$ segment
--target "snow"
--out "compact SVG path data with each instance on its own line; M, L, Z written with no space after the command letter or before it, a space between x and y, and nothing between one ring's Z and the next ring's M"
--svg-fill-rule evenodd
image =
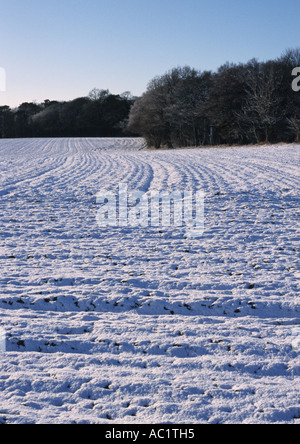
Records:
M300 322L299 285L299 146L292 145L151 151L145 149L143 139L21 139L0 141L0 234L0 328L6 332L6 351L0 351L0 423L151 423L195 424L202 423L300 423L300 365L299 352ZM126 183L131 190L152 191L201 190L205 192L205 232L201 238L187 238L184 227L154 228L98 227L96 220L97 209L96 196L101 189L116 193L120 183Z

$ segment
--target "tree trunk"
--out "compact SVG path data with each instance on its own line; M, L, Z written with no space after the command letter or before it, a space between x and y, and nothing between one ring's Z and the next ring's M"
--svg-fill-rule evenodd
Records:
M265 144L269 144L269 132L267 127L265 127Z

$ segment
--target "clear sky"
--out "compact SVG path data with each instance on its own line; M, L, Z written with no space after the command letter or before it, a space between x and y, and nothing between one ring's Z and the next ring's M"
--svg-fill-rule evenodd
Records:
M128 90L137 96L145 91L148 83L154 76L159 75L176 66L188 65L199 70L215 70L227 61L234 62L245 62L254 57L262 61L280 56L285 49L300 46L299 22L300 14L300 0L81 0L0 0L0 66L6 70L6 92L0 92L0 105L16 106L25 101L67 100L86 95L95 87L109 90L113 93L121 93Z

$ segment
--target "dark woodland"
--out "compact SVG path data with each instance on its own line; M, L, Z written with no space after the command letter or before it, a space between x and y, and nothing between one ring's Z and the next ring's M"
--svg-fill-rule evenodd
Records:
M107 90L94 89L88 96L67 102L50 101L46 100L42 103L24 103L14 110L6 106L0 106L0 138L27 137L110 137L143 136L150 147L178 147L223 144L258 144L262 143L295 142L300 143L300 93L292 88L293 77L292 73L295 67L300 67L300 49L287 50L279 59L261 62L254 59L245 64L225 64L215 72L207 71L201 72L187 66L176 68L161 76L154 78L149 84L146 92L139 98L134 97L128 92L118 95L113 95Z

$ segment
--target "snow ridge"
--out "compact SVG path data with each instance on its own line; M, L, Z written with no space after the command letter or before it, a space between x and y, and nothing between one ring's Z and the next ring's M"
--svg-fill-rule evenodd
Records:
M0 140L0 239L0 328L6 332L6 352L0 352L0 423L300 423L299 385L300 371L299 350L294 346L300 322L299 279L299 146L291 145L152 151L146 150L143 139L34 139ZM98 228L96 194L101 190L117 192L119 183L127 183L131 190L152 191L205 190L205 233L200 239L188 239L183 228Z

